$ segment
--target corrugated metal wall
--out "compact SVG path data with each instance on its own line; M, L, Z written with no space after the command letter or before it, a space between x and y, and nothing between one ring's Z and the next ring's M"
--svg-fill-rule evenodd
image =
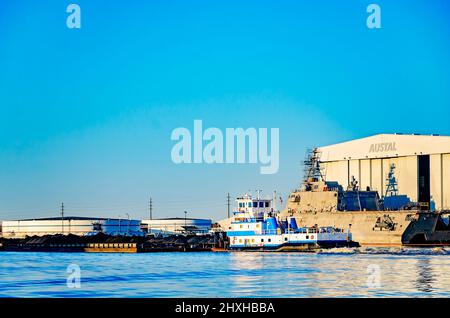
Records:
M337 181L345 188L347 188L349 180L353 175L358 181L361 189L364 190L368 187L379 192L380 196L384 195L386 190L386 180L391 164L395 164L396 168L394 174L398 183L399 194L407 195L414 202L418 200L418 156L409 156L405 157L401 157L377 159L345 160L332 162L323 162L324 172L328 181ZM430 185L431 193L437 209L441 209L443 201L445 201L444 206L448 208L450 203L450 186L445 186L449 181L450 175L450 154L446 155L434 155L430 156L430 164L431 178ZM444 175L443 185L444 191L441 191L441 180L440 157L443 156L443 169L449 175L446 180ZM441 192L445 200L441 200Z

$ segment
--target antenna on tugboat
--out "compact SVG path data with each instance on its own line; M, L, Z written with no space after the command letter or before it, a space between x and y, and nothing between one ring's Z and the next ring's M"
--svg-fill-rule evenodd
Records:
M273 193L273 206L272 206L274 211L276 211L276 206L277 196L277 192L276 189Z
M230 218L230 193L228 193L227 196L227 217Z

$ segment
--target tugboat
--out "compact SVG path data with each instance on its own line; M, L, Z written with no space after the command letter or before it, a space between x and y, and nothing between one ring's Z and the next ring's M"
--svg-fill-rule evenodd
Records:
M247 194L243 197L237 198L238 208L233 214L233 219L226 232L230 242L229 249L234 250L281 251L312 251L323 248L346 247L359 246L359 244L352 241L352 235L349 229L345 230L329 226L327 227L298 227L295 217L288 217L282 221L279 214L273 210L272 205L273 199L264 199Z

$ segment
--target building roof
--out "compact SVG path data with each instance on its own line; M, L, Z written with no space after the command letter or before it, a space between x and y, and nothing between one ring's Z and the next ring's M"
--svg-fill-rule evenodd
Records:
M90 217L70 216L65 216L64 218L60 217L49 217L39 218L23 219L17 220L20 221L44 221L63 220L110 220L118 220L120 219L118 218L112 218L94 217ZM127 218L122 218L120 220L124 220Z
M141 221L142 224L146 224L149 226L173 225L178 224L176 225L181 225L185 224L185 222L190 225L209 226L213 223L211 219L188 218L178 217L168 217L170 218L149 219L145 219Z
M170 218L166 218L150 219L142 220L145 221L162 221L179 220L185 220L202 221L206 221L211 222L211 220L209 219L190 218L178 217L172 217Z
M428 135L419 135L415 134L411 135L397 134L380 134L372 136L340 143L323 147L318 147L321 152L321 161L325 162L354 159L379 158L435 154L446 153L450 153L450 136Z

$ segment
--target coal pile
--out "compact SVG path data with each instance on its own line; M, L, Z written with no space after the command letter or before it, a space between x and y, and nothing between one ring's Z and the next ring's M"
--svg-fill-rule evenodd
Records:
M93 236L61 235L29 236L19 239L0 238L0 244L4 250L13 250L18 251L22 250L63 251L83 251L89 244L104 243L136 243L140 252L165 251L209 251L218 246L222 245L222 238L217 235L212 234L204 235L160 235L156 236L152 235L146 236L113 236L99 233Z

